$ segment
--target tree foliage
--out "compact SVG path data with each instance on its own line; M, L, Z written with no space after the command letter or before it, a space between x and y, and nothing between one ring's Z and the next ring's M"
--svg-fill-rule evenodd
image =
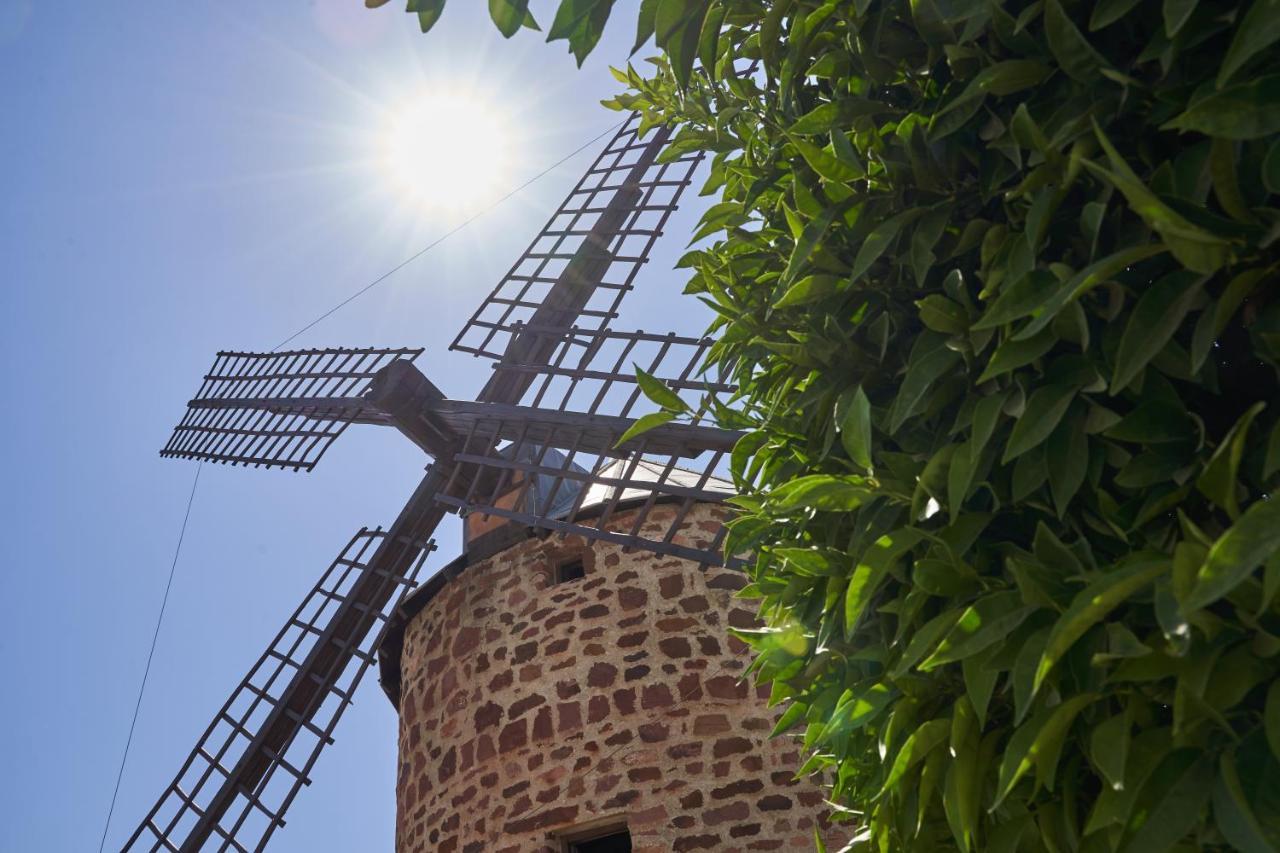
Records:
M1032 851L1277 850L1280 840L1280 500L1268 499L1280 482L1280 301L1275 298L1280 249L1280 8L1274 0L775 0L645 0L637 40L655 37L662 52L651 73L619 72L630 90L613 104L680 127L671 150L715 152L706 192L717 196L681 265L692 271L688 290L716 311L714 359L731 368L742 390L726 420L750 430L732 456L741 495L729 545L757 555L750 587L771 627L746 637L759 652L754 667L786 709L778 729L799 735L810 757L800 772L828 771L834 799L858 813L866 849ZM612 2L563 0L580 47L593 45Z

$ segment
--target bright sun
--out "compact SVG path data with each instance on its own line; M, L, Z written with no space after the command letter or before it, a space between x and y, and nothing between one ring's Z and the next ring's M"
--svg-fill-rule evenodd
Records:
M507 145L511 132L494 102L478 93L469 92L465 94L425 94L408 101L392 112L382 135L381 166L397 191L416 207L429 212L463 212L473 210L505 188L510 167Z

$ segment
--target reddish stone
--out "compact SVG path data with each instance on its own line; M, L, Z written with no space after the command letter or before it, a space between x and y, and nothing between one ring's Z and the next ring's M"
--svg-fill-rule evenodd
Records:
M701 613L707 611L710 606L708 599L702 595L692 595L684 598L680 600L679 605L684 612L689 613Z
M667 707L674 704L674 699L669 688L664 684L659 683L647 685L642 688L641 705L644 709Z
M562 733L578 729L582 726L582 718L580 705L576 702L557 704L558 722L558 728Z
M731 726L727 716L723 714L701 715L695 718L693 728L693 734L703 736L718 734L729 731Z
M598 618L609 615L609 609L606 605L600 604L595 604L582 609L579 613L580 618L585 619Z
M617 667L607 663L602 662L594 663L588 673L587 682L589 686L598 688L611 686L616 679L618 671Z
M738 821L747 819L750 814L750 807L746 801L738 801L719 807L705 810L702 814L704 822L709 825L713 825L730 821Z
M531 641L517 645L514 650L514 654L512 660L513 665L521 664L531 660L537 655L538 649L538 643Z
M639 726L637 730L642 741L646 743L654 743L666 740L669 734L669 726L659 723L647 723Z
M483 731L487 728L498 725L503 715L503 709L495 703L491 702L487 702L486 704L478 708L474 716L474 724L477 731Z
M637 783L654 781L661 778L661 772L659 768L653 767L648 767L644 768L637 768L629 770L627 774L628 779L633 783Z
M764 788L764 783L756 779L742 779L714 789L710 792L712 798L717 800L728 799L737 795L757 793Z
M678 574L669 574L659 579L659 588L662 596L666 599L673 599L678 597L682 594L684 587L684 583L682 575Z
M498 743L499 749L504 753L512 751L525 745L528 739L527 730L527 720L521 719L510 723L503 729L499 736Z
M598 695L589 697L588 706L588 722L595 723L604 719L610 714L610 704L608 698Z
M714 657L721 655L721 648L719 643L715 637L704 635L699 635L697 638L700 652L705 656Z
M744 698L747 693L746 685L731 676L719 676L706 680L705 689L712 697L720 699L737 699Z
M648 602L648 594L645 590L634 587L626 587L618 590L618 597L620 606L626 610L630 610L642 607Z
M581 689L580 685L575 681L571 680L558 681L556 687L557 695L562 699L567 699L580 693Z
M553 736L554 732L554 727L552 721L552 716L550 707L541 707L536 714L533 725L533 738L536 740L544 740Z
M465 627L458 631L452 647L452 654L455 659L459 659L465 657L477 648L481 639L481 632L479 627Z
M617 646L624 648L629 648L643 644L649 636L649 632L643 631L624 635L617 640Z
M631 689L617 690L613 693L614 703L620 713L625 714L633 713L635 709L635 691Z
M757 807L763 811L773 811L790 809L793 804L791 798L784 795L776 794L764 796L757 801Z
M713 747L713 755L717 758L723 758L734 754L750 752L754 745L749 739L741 737L730 737L718 740Z
M659 647L668 657L677 658L682 658L689 657L692 653L690 645L687 639L683 637L668 637L659 641Z
M641 679L650 674L650 667L643 665L637 665L626 669L624 673L624 677L626 681L631 681Z
M513 720L521 716L526 712L545 703L544 697L538 694L532 694L514 702L508 709L508 717Z

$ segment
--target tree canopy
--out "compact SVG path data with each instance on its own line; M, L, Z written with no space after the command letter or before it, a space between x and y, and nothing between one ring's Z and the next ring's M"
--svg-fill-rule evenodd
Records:
M715 155L705 193L716 195L684 260L691 293L715 310L713 359L731 370L741 390L720 412L727 425L748 429L731 462L741 495L728 546L755 555L750 587L769 627L743 635L758 651L754 667L784 708L778 730L801 738L808 759L799 773L827 772L833 800L854 813L859 849L1025 851L1280 850L1280 499L1280 302L1275 297L1280 248L1280 7L1275 0L643 0L636 45L655 40L660 52L646 71L619 70L627 90L611 104L678 127L671 151L705 150ZM562 0L547 36L567 40L580 62L600 37L613 0ZM524 1L490 0L503 34L536 25ZM410 0L426 30L445 4Z

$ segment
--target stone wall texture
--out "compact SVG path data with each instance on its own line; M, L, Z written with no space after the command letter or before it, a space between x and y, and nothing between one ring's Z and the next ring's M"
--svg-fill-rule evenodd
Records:
M626 824L636 851L759 850L813 850L815 830L834 851L850 832L826 826L822 788L792 779L799 754L790 740L768 738L776 718L763 693L739 680L751 655L725 628L754 626L754 612L731 596L745 579L733 570L705 570L687 561L596 543L556 537L528 540L471 567L448 583L406 627L402 662L397 844L398 851L560 852L562 834L582 825ZM718 507L696 506L679 536L688 541L710 541L719 522ZM554 585L554 567L579 557L585 563L586 577ZM673 510L658 506L647 522L665 527ZM630 521L622 514L609 526L625 529Z

